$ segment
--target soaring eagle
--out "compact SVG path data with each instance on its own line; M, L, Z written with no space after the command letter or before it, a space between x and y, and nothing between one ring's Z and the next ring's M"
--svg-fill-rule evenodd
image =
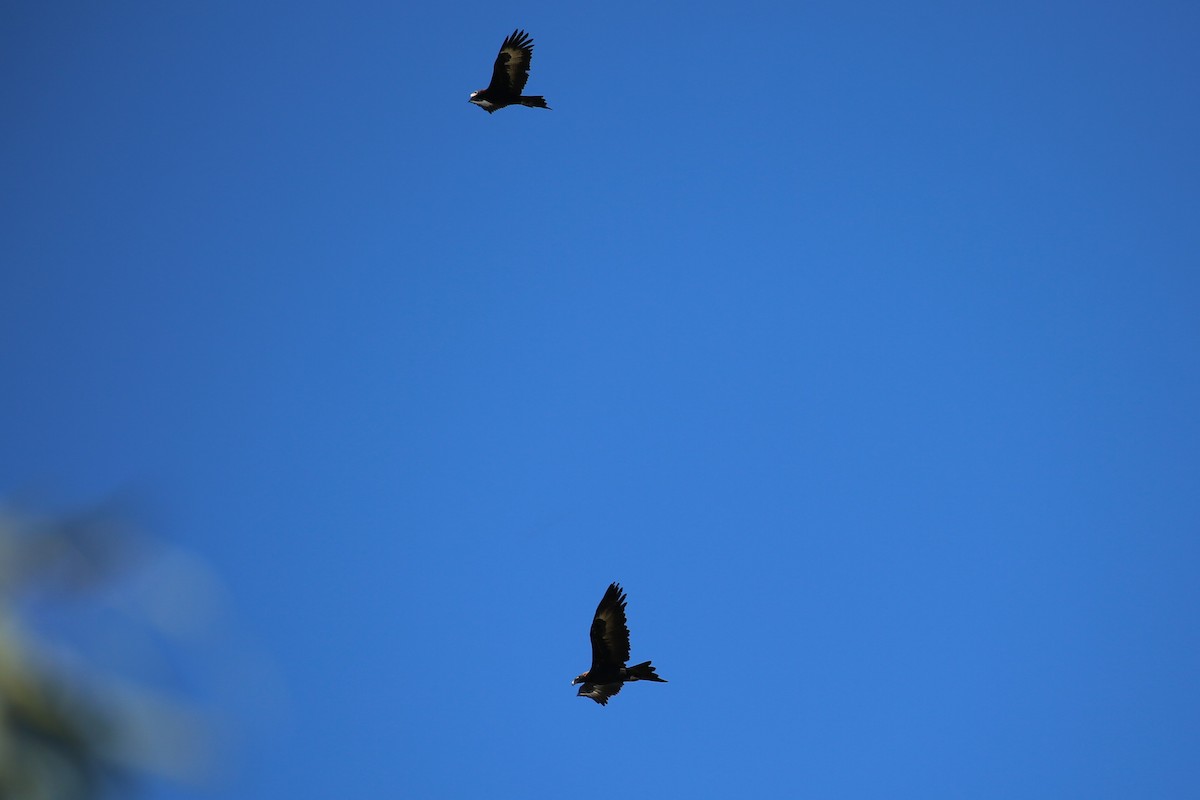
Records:
M582 684L576 695L589 697L601 705L606 705L609 697L616 695L621 689L624 682L643 680L667 682L656 674L650 660L630 667L625 667L630 655L630 642L625 613L626 597L618 583L611 583L598 606L590 630L593 657L590 669L573 680L571 685Z
M492 79L488 87L471 93L469 101L481 107L490 114L501 108L514 104L549 109L543 96L521 96L528 79L533 47L532 39L523 30L515 30L503 43L494 64Z

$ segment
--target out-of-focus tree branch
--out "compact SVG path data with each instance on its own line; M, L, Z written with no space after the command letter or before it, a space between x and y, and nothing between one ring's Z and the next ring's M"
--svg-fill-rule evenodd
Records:
M21 612L31 596L44 603L83 602L135 573L147 547L119 517L105 510L56 519L32 517L0 504L0 800L88 800L110 794L130 795L139 774L150 772L178 778L195 759L186 751L200 741L193 715L180 703L135 685L118 675L106 675L83 664L85 675L58 662L51 654L70 649L70 642L48 642L33 631Z

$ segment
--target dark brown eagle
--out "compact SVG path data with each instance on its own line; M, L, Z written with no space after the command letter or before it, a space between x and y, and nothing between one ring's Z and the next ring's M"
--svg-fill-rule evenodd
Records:
M521 96L528 79L533 43L528 34L521 30L515 30L503 43L494 64L493 74L489 87L471 93L469 101L481 107L490 114L501 108L514 104L549 109L543 96Z
M626 597L620 586L614 582L608 588L597 608L590 630L590 636L593 654L591 668L573 680L571 685L582 684L576 695L589 697L601 705L606 705L609 697L616 695L621 689L624 682L643 680L667 682L656 674L650 660L630 667L625 667L630 655L630 642L625 613Z

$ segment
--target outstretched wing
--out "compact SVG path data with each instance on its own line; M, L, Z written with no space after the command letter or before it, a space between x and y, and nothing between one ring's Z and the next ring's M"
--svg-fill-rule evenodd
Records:
M592 670L602 673L607 669L623 667L630 657L630 642L625 613L626 597L619 585L614 582L608 588L598 606L590 631L593 654Z
M515 30L503 43L495 62L492 79L487 91L510 92L519 96L527 83L533 46L532 38L522 30Z
M606 705L609 697L618 694L622 687L621 682L607 684L601 684L583 683L577 693L578 696L583 696L591 698L596 702L602 705Z

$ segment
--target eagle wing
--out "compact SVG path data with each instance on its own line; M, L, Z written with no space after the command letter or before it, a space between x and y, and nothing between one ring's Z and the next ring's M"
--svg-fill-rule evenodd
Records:
M592 670L604 671L605 667L612 668L623 667L629 659L630 643L625 611L626 597L619 585L614 582L608 588L598 606L590 631L593 654Z
M523 31L516 30L504 40L494 65L493 75L488 90L509 92L519 96L523 90L528 79L533 46L531 37Z
M606 705L609 697L614 696L619 693L622 687L622 683L618 682L609 684L600 684L584 683L576 694L587 697L592 699L600 705Z

